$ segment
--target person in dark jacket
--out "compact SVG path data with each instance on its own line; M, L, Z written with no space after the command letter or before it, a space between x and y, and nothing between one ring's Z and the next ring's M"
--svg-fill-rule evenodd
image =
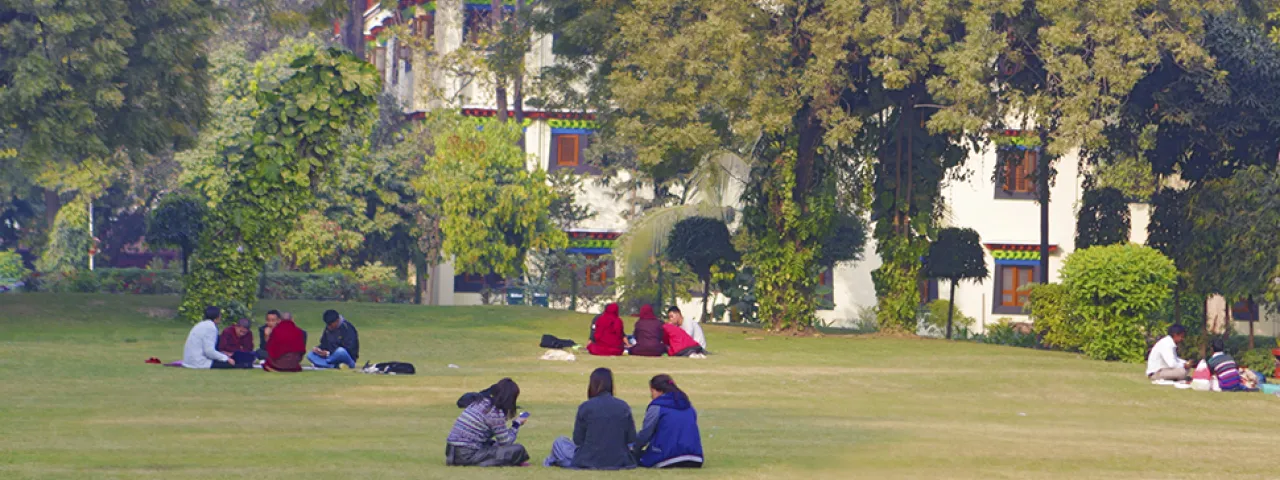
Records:
M258 343L260 347L255 353L259 360L266 360L268 357L266 349L267 342L271 331L281 322L281 313L274 309L267 312L265 318L265 322L258 330Z
M235 361L234 366L238 368L252 368L256 357L254 353L254 344L250 320L243 318L222 331L218 340L218 350Z
M544 460L544 466L554 466L566 468L598 470L615 470L636 468L636 461L631 451L631 446L636 440L636 430L630 406L624 401L613 397L613 378L611 370L599 367L591 374L588 390L588 400L580 405L576 416L573 438L560 437L553 444L551 454Z
M307 357L309 361L318 368L338 368L341 364L354 369L359 356L359 345L358 332L354 326L334 310L327 310L324 314L324 319L326 326L319 343Z
M650 382L652 401L646 410L641 430L638 434L636 444L636 455L641 466L649 468L701 468L704 461L696 410L692 406L688 396L676 386L674 381L669 375L661 374L652 378Z
M651 306L646 304L641 307L633 332L636 341L630 350L630 354L635 356L661 357L667 350L667 341L663 326L663 322L657 318Z

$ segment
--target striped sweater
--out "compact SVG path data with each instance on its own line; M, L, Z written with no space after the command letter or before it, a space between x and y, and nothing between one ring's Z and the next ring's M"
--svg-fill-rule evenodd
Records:
M447 439L447 444L455 446L476 449L490 445L509 445L515 443L518 427L514 424L508 427L506 415L491 406L490 400L486 398L477 401L465 408L456 421Z
M1218 380L1219 386L1222 391L1227 391L1240 390L1244 388L1242 384L1238 368L1236 363L1230 355L1223 353L1217 353L1208 360L1209 366Z

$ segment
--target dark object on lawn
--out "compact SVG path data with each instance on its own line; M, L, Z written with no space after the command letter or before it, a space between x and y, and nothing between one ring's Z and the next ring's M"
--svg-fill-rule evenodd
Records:
M365 370L367 373L388 374L405 375L416 374L415 366L409 363L392 361L372 365L372 372L367 366Z
M457 402L457 408L466 408L476 401L486 398L490 396L490 389L483 390L480 392L470 392L461 396Z
M551 335L543 335L541 340L540 347L545 348L568 348L577 345L576 342L570 339L561 339Z

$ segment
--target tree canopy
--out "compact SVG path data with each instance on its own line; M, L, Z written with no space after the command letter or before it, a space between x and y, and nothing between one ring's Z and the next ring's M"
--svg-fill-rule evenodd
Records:
M173 246L179 248L182 256L183 274L188 273L190 255L194 252L205 225L205 217L209 214L205 202L191 195L179 194L172 194L164 197L156 208L152 210L147 226L147 242L156 246Z
M952 317L954 310L954 296L956 284L965 280L981 281L989 275L979 235L975 230L968 228L952 228L941 229L929 249L925 271L927 278L941 278L949 280L951 289L946 330L946 338L952 338Z
M1130 234L1130 211L1124 194L1117 189L1108 187L1085 190L1077 219L1075 249L1082 249L1097 245L1108 245L1128 242Z
M668 258L686 264L703 283L703 300L702 319L707 317L712 279L712 270L714 266L731 267L732 263L739 261L740 257L732 242L731 235L727 226L722 220L704 217L692 217L679 221L670 233L665 253Z

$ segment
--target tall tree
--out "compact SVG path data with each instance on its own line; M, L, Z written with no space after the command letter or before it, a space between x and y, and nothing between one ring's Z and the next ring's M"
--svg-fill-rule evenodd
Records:
M165 197L151 213L147 226L147 242L157 246L175 246L179 248L182 262L182 273L186 275L189 271L189 260L197 245L205 224L205 218L208 214L208 209L203 201L191 195L173 194Z
M967 22L964 40L946 56L947 76L931 84L931 90L950 107L939 111L933 125L961 127L972 132L1009 125L1032 133L1039 143L1038 164L1034 175L1041 212L1041 283L1048 283L1049 238L1048 209L1054 161L1078 148L1090 151L1106 146L1105 126L1117 115L1137 83L1162 61L1166 53L1180 65L1212 65L1212 61L1197 41L1202 29L1201 11L1220 8L1219 2L1124 0L1105 0L1092 2L1007 0L987 5L984 21Z
M204 44L214 29L215 4L210 0L105 0L92 2L5 2L0 5L0 124L21 133L21 158L34 162L65 161L78 162L91 157L105 157L122 147L153 152L189 143L207 114L206 102L208 78Z
M1108 245L1128 242L1130 234L1130 211L1124 194L1115 188L1096 188L1085 191L1078 215L1076 230L1075 249L1082 249L1094 246Z

